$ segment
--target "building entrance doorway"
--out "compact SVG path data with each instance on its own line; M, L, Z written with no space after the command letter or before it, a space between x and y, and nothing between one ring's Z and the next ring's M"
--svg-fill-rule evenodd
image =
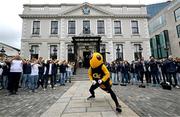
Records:
M91 54L91 51L84 51L83 54L83 61L84 59L83 63L83 67L88 68L89 68L90 65L89 62Z

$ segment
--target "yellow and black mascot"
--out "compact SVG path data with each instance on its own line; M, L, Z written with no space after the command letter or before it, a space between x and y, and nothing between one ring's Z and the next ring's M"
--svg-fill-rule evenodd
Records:
M122 112L121 107L114 92L113 92L111 88L112 84L112 81L110 79L110 74L108 70L103 62L103 58L101 54L96 52L94 54L93 52L92 58L90 60L90 67L88 71L88 75L90 79L92 82L92 84L89 90L91 94L92 95L87 98L88 100L94 98L95 98L95 94L94 90L99 87L103 90L110 94L115 103L116 107L116 111L118 112Z

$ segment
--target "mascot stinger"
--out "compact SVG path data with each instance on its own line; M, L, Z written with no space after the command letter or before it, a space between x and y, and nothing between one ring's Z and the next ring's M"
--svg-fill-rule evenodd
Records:
M115 103L116 107L116 111L118 112L122 112L121 107L114 92L113 92L111 88L112 84L112 81L110 79L110 74L108 70L104 64L103 62L103 58L101 54L96 52L94 54L93 52L92 58L90 60L90 67L88 71L88 75L90 79L92 82L92 84L89 90L91 94L92 95L87 98L88 100L94 98L95 98L95 94L94 90L99 87L103 90L110 94L112 98Z

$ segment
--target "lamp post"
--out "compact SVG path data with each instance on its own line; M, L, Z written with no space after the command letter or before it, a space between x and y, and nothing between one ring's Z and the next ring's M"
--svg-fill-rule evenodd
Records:
M118 44L117 46L117 50L116 48L118 59L117 57L118 61L120 57L120 49Z
M105 53L106 53L105 47L103 46L101 50L102 56L103 54L104 61L106 61Z
M51 59L57 59L57 51L56 47L54 47L53 52L53 58Z
M5 52L3 45L1 51L0 49L1 54L3 54L4 55L6 51Z
M139 44L139 59L141 59L142 55L143 47L142 49L141 44Z
M32 48L29 50L30 54L30 59L32 59L32 55L34 51Z

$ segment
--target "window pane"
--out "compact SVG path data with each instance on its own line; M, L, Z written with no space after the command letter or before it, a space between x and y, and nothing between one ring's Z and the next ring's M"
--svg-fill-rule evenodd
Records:
M114 28L115 34L121 34L121 22L119 21L114 21Z
M68 21L68 34L75 34L75 21Z
M104 34L105 32L104 25L104 21L103 20L99 20L98 22L97 20L97 33L100 34Z
M33 30L32 34L40 34L40 21L33 21Z
M178 25L177 27L176 25L177 33L178 38L180 38L180 25Z
M132 29L132 34L139 34L138 25L138 21L131 21Z
M178 10L175 10L174 15L175 13L175 19L177 22L180 18L180 8L176 9Z
M51 34L58 34L58 21L51 21Z
M86 34L90 34L90 21L83 21L83 33Z
M32 45L31 48L33 50L32 54L38 54L39 52L39 46L37 45Z

